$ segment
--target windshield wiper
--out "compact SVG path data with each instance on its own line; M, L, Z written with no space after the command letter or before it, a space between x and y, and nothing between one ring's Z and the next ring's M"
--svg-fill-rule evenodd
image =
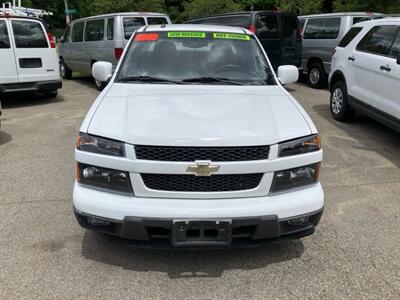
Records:
M218 82L225 83L233 85L243 85L242 83L235 81L229 80L228 78L214 77L199 77L195 78L191 78L182 80L183 82L194 83L198 83L196 82L203 83L213 83Z
M126 77L123 77L118 80L120 82L131 82L138 81L151 83L158 82L165 82L177 84L183 84L183 82L179 81L172 80L165 78L149 76L130 76Z

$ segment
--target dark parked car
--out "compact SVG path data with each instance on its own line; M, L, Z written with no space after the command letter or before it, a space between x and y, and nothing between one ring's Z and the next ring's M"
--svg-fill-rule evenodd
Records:
M296 16L288 13L277 11L253 11L247 12L230 13L210 16L190 20L185 23L198 24L204 24L223 25L247 28L255 33L267 53L272 65L276 69L281 65L294 65L300 68L302 53L302 42L301 31L299 26L299 22Z

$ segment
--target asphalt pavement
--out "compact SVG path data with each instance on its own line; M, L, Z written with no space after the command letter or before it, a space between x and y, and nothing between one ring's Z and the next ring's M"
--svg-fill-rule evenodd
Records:
M3 99L2 128L0 134L0 299L150 299L216 298L305 299L400 299L400 134L393 131L363 116L357 116L355 120L345 124L334 121L330 116L328 91L311 89L302 84L291 85L287 88L301 103L314 121L321 134L324 152L322 182L326 197L325 212L315 234L298 241L270 244L261 248L187 252L183 251L138 249L122 240L87 231L79 227L72 212L72 189L75 173L74 149L77 132L82 120L98 93L87 78L66 81L56 100L27 95Z

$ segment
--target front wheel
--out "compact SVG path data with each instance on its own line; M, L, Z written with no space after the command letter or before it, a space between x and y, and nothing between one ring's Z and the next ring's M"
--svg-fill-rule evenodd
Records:
M327 83L327 76L321 63L312 63L309 67L308 69L307 78L308 83L310 87L318 89L325 87Z
M100 81L96 79L94 79L94 82L96 86L97 90L101 91L105 88L106 84L105 82Z
M60 73L62 78L65 79L69 80L72 79L72 70L69 69L63 60L61 60L60 63Z
M58 94L58 90L55 90L51 91L47 91L43 93L45 97L45 98L52 99L52 98L56 98Z
M333 87L331 92L330 103L330 107L331 113L334 119L340 121L347 121L353 118L355 111L349 104L348 100L347 87L344 81L340 81L335 83Z

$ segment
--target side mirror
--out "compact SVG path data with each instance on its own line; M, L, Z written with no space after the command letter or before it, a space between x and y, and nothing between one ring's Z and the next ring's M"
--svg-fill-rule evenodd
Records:
M284 85L285 85L297 82L299 77L299 71L296 66L290 65L283 65L278 68L278 78L281 84Z
M107 82L112 76L112 64L109 62L100 61L93 64L92 69L92 74L95 79L101 82Z

